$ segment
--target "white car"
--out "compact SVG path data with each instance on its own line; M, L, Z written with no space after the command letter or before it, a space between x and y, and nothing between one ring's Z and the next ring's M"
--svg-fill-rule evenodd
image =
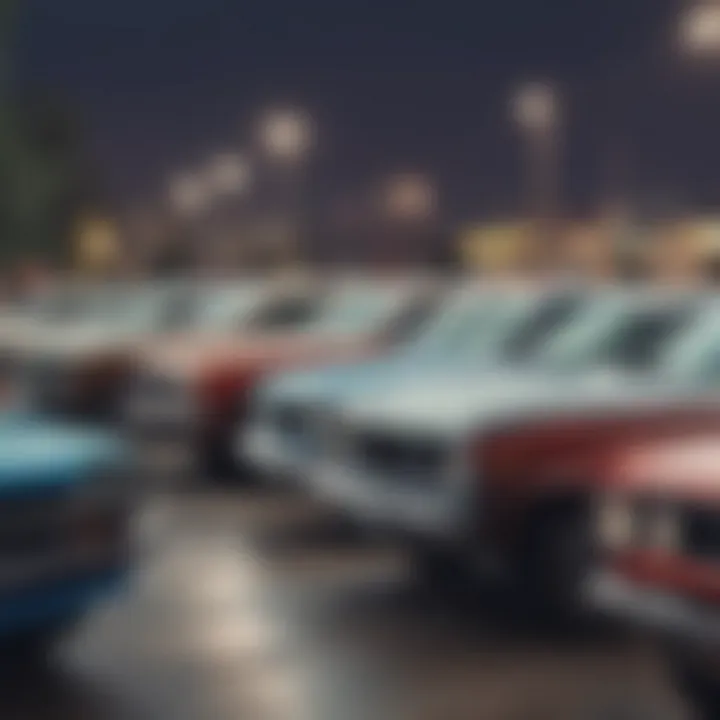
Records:
M309 476L311 490L319 500L363 525L407 538L420 568L433 571L448 567L463 554L499 565L510 560L506 534L512 534L514 525L501 522L510 507L523 501L529 513L533 503L548 500L542 491L533 492L532 478L540 469L531 450L547 440L537 430L566 417L570 428L588 418L646 412L688 402L720 402L720 302L702 295L644 290L609 291L560 332L531 362L483 373L467 372L416 378L393 389L385 387L337 403L326 411L324 443L317 445L317 459ZM502 486L502 478L487 471L486 444L499 432L511 438L523 436L515 451L509 444L510 461L523 469L513 487ZM564 559L557 555L550 562L558 572Z
M474 375L510 359L519 360L531 353L564 324L588 301L588 293L572 288L549 289L532 286L498 285L470 283L450 293L418 335L382 357L358 362L322 366L318 369L282 373L270 377L256 391L247 429L238 429L237 456L258 470L270 481L302 481L315 464L315 435L324 433L324 411L327 406L385 388L392 396L405 384L432 385L434 376L441 382L449 375L470 372Z

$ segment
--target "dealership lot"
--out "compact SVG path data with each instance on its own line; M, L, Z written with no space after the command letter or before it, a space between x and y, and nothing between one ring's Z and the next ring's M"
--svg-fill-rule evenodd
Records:
M507 610L500 592L480 590L462 597L442 599L413 586L403 558L394 549L364 544L332 527L325 513L304 499L255 491L226 493L192 492L150 498L143 507L136 531L139 566L126 593L103 607L70 637L47 667L32 667L7 674L0 715L9 720L58 720L64 718L139 720L161 718L208 720L231 718L393 719L564 718L644 717L677 720L689 717L645 639L599 628L573 636L534 628Z

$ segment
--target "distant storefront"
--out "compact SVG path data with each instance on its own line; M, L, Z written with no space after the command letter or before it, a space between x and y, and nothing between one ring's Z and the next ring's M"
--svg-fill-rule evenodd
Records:
M104 217L89 216L82 219L78 227L76 235L75 266L83 272L93 274L102 274L117 269L123 260L121 244L118 229L115 223Z
M470 272L493 275L510 273L521 270L525 267L531 250L532 234L531 226L527 223L514 221L470 225L461 230L458 241L461 261L465 269Z
M669 279L701 278L707 274L708 269L717 267L720 256L720 218L706 217L691 217L681 221L663 224L655 229L650 247L650 260L655 274L659 277Z

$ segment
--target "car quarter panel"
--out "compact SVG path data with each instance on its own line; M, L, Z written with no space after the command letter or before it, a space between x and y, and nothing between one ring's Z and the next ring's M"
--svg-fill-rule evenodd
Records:
M541 502L550 502L554 498L573 496L589 499L592 493L607 483L619 458L630 448L647 441L681 437L720 428L720 407L709 404L682 403L666 408L642 408L603 416L585 417L574 415L552 420L537 420L506 427L487 434L474 446L475 464L481 471L486 508L487 532L500 544L510 543L521 531L529 513Z

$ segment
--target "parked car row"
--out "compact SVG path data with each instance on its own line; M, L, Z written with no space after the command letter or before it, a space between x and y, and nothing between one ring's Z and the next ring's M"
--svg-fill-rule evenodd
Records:
M147 476L203 477L225 482L247 480L294 487L370 537L379 533L406 547L419 577L441 588L463 584L479 573L509 579L529 608L546 618L569 620L599 610L658 631L683 683L703 705L719 710L720 676L716 671L720 634L720 465L714 462L720 437L720 301L710 292L689 288L441 281L425 277L341 277L309 281L246 280L222 284L190 282L61 288L7 312L0 327L0 355L10 397L25 407L0 424L0 461L8 461L8 507L24 484L11 469L33 458L32 473L54 479L31 482L30 506L45 504L47 497L84 497L75 487L113 487L116 494L86 490L99 514L99 495L114 509L113 548L118 546L137 485L116 480L138 470L131 453L140 458ZM27 564L44 601L62 593L46 568L48 547L32 547L20 563L11 544L13 568ZM38 610L65 621L90 598L77 590L71 612ZM116 579L119 555L111 553L110 567ZM6 626L17 628L17 617L8 612Z

